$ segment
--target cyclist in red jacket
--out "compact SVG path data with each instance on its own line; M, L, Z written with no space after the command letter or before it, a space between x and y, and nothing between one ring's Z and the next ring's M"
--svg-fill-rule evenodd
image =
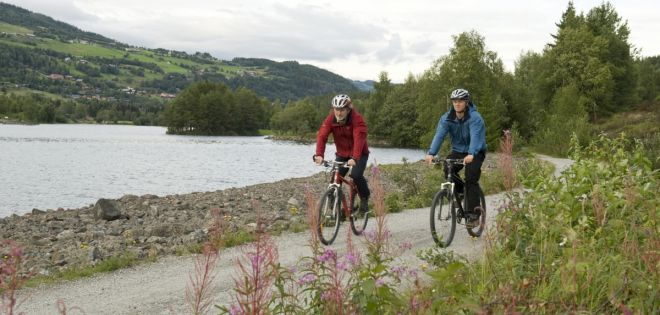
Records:
M362 116L353 107L352 101L348 95L342 94L335 96L332 101L333 110L322 123L318 132L316 146L316 152L313 157L315 164L320 165L323 161L326 144L329 134L332 132L336 148L336 161L346 161L348 166L353 166L351 175L357 187L360 198L360 211L364 212L368 212L368 199L370 195L370 191L364 173L369 155L367 140L367 126ZM343 169L342 177L347 171L347 169Z

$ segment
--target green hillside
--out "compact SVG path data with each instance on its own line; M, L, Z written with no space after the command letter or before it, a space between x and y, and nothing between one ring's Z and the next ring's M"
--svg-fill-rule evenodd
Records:
M303 65L293 61L277 62L264 59L237 58L230 61L220 60L207 53L197 52L193 54L160 48L152 49L130 46L91 32L87 32L44 15L31 12L9 4L0 3L0 86L3 94L10 94L17 89L40 91L62 96L66 101L113 111L118 120L132 120L146 113L147 108L154 116L162 112L164 104L192 83L200 81L221 82L234 89L244 87L271 101L279 100L285 102L311 96L354 91L356 88L351 81L333 73L310 65ZM38 119L23 112L22 116L15 112L17 120L31 120ZM62 114L57 121L71 120L71 115ZM85 116L95 118L96 110L88 110ZM158 123L153 116L148 123Z

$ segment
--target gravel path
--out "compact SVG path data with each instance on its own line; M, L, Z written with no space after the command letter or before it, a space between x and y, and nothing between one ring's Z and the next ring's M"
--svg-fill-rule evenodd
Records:
M165 257L154 263L121 270L112 273L100 274L90 278L27 289L20 292L20 297L24 301L17 310L29 314L57 314L57 300L63 301L69 310L68 314L82 314L79 310L71 309L76 307L88 314L185 314L190 313L185 302L185 288L194 266L193 257ZM415 255L416 250L429 248L434 245L430 234L428 220L428 208L420 208L387 215L387 227L392 233L394 243L411 242L414 248L398 258L412 267L418 267L423 263ZM231 302L233 282L232 277L235 272L234 260L239 253L238 249L232 248L221 252L217 270L214 305L226 305ZM309 254L308 241L308 234L306 233L287 234L274 238L278 246L280 261L283 265L293 265L299 258ZM466 232L464 226L457 226L457 232L450 249L471 259L478 259L483 253L484 237L473 239ZM493 224L496 215L495 211L502 198L502 194L486 196L488 213L487 223ZM332 247L341 251L346 245L346 234L351 229L345 221L341 226L340 234ZM558 172L570 165L570 160L538 156L556 165ZM369 226L374 227L374 221L370 221ZM359 239L354 243L361 244Z

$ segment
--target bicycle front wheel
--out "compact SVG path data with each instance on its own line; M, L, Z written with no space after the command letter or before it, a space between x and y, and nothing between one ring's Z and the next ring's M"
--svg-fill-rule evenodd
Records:
M322 195L318 205L317 218L317 231L320 241L325 245L330 245L335 239L338 233L340 220L341 196L341 191L335 187L330 187Z
M369 211L365 212L360 210L361 205L358 196L357 192L354 192L350 208L352 211L350 217L350 225L352 230L355 235L361 235L366 228L369 216Z
M446 247L450 245L454 236L456 228L456 212L454 208L452 199L448 191L443 189L436 194L433 200L430 210L430 224L432 237L437 245L441 247Z

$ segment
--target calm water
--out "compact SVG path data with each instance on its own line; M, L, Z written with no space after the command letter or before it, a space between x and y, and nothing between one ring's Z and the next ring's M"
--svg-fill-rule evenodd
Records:
M275 181L287 178L307 176L323 170L312 162L314 146L265 139L261 137L199 137L166 135L163 127L151 127L91 125L0 125L0 217L29 212L33 209L77 208L94 202L100 198L117 198L127 194L155 194L160 196L169 194L208 191ZM370 162L375 158L380 163L398 163L405 157L411 160L423 159L423 150L371 148ZM326 151L326 157L334 156L334 145L329 144Z

